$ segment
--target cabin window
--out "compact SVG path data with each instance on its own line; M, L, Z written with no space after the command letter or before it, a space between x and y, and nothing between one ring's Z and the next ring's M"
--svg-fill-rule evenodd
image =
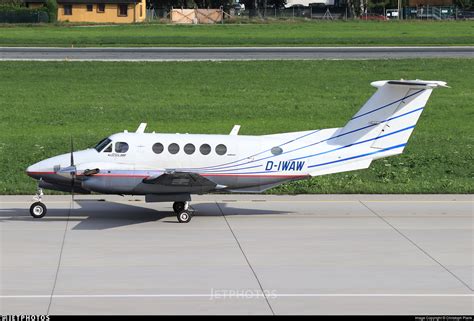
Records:
M105 4L103 3L99 4L97 4L97 12L101 13L105 12Z
M170 154L176 154L178 153L180 149L178 144L174 143L173 143L168 146L168 150Z
M126 153L129 149L129 145L125 142L117 142L115 145L115 152L118 153Z
M206 155L207 155L211 152L211 148L210 145L206 144L203 144L200 146L200 150L201 154Z
M98 142L94 148L97 152L103 151L101 150L103 149L112 141L109 138L106 138L102 139L99 143Z
M93 10L93 5L92 4L88 4L87 3L86 8L88 12L92 12Z
M216 146L215 150L218 155L222 155L226 154L227 150L226 146L222 144L220 144Z
M282 148L277 146L278 147L274 147L271 149L271 153L274 155L279 155L283 153L283 152Z
M192 144L186 144L184 147L184 152L189 155L193 154L195 151L195 146Z
M104 150L103 152L105 153L109 153L112 152L112 144L111 144L105 149Z
M159 143L155 143L152 147L152 149L155 154L159 154L163 152L164 148L163 144Z
M64 7L64 15L72 15L72 5L68 4L65 4Z
M127 16L128 10L128 5L126 4L119 4L118 7L118 16L125 17Z

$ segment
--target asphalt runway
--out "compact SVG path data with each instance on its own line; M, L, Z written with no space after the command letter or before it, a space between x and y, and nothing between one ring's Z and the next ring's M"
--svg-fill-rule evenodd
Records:
M392 59L413 58L474 58L474 46L447 46L445 47L216 47L212 48L208 47L199 48L195 47L182 48L170 47L108 48L62 48L32 47L0 47L0 60L25 60L52 61L65 60L88 61L179 61L212 60L218 61L227 60L283 60L290 59L294 60L335 59L383 59L388 58Z
M0 196L0 229L1 235L0 314L332 314L402 314L441 315L474 314L474 197L470 195L305 195L298 196L226 195L210 195L195 197L192 204L197 213L189 224L178 224L169 203L144 203L142 197L99 196L78 196L72 205L69 196L46 196L43 201L50 207L47 216L41 219L30 218L28 211L32 196Z

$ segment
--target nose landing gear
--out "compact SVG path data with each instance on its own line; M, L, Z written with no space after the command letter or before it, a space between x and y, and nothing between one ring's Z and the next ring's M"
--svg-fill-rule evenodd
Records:
M47 209L45 205L41 202L36 202L32 204L30 208L30 215L34 218L40 218L44 217L47 212Z
M30 207L30 215L34 218L41 218L45 216L47 212L47 207L42 203L42 199L43 193L42 188L38 187L36 195L32 199L37 202L34 202Z
M189 202L185 201L187 202L174 202L173 207L174 212L176 213L177 217L179 223L187 223L191 221L192 216L192 212L189 208Z

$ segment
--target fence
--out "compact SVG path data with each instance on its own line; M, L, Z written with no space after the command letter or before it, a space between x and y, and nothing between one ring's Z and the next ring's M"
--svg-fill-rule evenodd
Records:
M49 19L48 13L44 11L34 10L0 10L0 23L48 23Z
M312 19L324 19L331 20L347 18L347 12L346 8L333 8L301 7L293 7L284 9L267 8L243 10L237 10L232 8L224 11L223 17L224 21L235 20L266 19L278 19L285 20L301 18ZM147 9L147 17L148 21L161 20L166 20L171 21L171 12L182 10L180 9L174 9L159 8L155 9ZM206 10L221 10L219 9L203 9ZM186 10L194 10L192 9L183 9L187 12Z
M283 9L269 8L242 10L232 8L224 12L224 21L233 21L258 19L263 20L269 19L282 20L300 19L313 20L337 20L350 18L346 7L337 7L311 6L309 7L292 7ZM454 6L425 6L421 7L406 7L401 9L400 18L406 20L414 19L423 20L434 20L457 19L474 18L474 17L463 15L461 11ZM388 9L381 8L377 9L371 9L360 16L360 19L367 20L381 20L385 17L392 19L398 19L398 16L389 14L397 11L397 9ZM165 20L170 21L170 10L161 8L159 9L149 9L147 13L147 18L149 21L158 20Z

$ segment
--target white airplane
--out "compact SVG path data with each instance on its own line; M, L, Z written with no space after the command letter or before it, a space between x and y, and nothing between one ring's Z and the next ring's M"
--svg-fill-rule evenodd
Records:
M237 135L240 127L236 125L229 135L145 133L146 124L142 123L135 133L125 132L112 135L102 140L93 148L74 152L71 140L71 152L44 160L28 167L27 174L38 181L38 191L30 210L32 217L41 218L46 214L47 208L41 201L43 188L75 193L91 193L145 195L146 202L174 202L173 207L179 222L190 222L193 212L189 205L191 194L219 192L258 193L286 182L310 178L316 176L368 168L373 160L402 153L413 130L434 88L447 87L445 82L416 80L374 81L370 83L378 90L343 127L258 136Z

